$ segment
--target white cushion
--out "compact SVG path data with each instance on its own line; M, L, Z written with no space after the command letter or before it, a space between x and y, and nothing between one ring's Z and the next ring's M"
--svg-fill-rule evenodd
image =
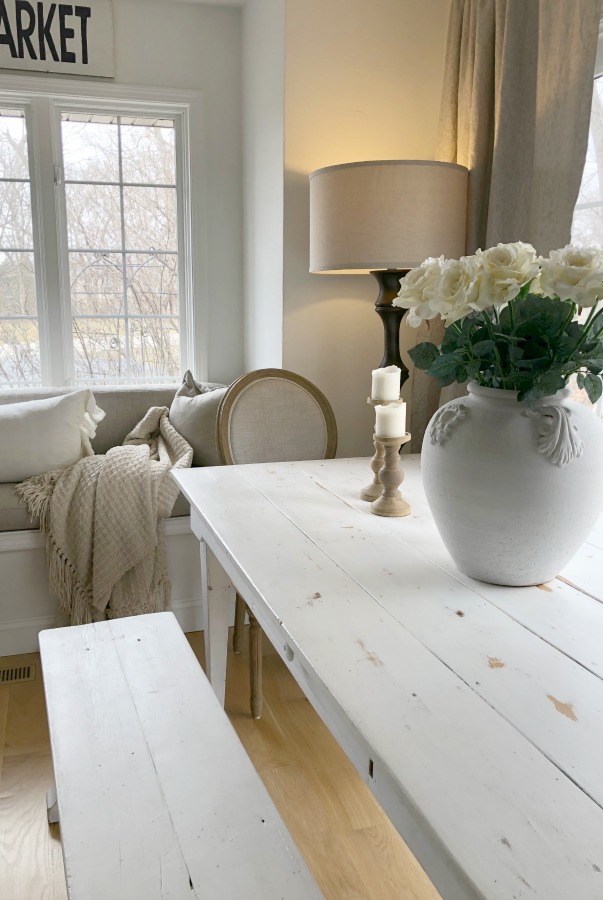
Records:
M95 434L97 425L104 417L104 412L97 407L93 393L88 389L51 398L0 405L0 482L18 482L35 475L67 467L85 456L94 455L89 441Z
M193 448L193 466L213 466L220 465L216 440L216 427L218 407L226 391L226 386L214 383L200 383L194 380L191 372L187 371L184 376L183 383L176 393L170 408L170 422Z

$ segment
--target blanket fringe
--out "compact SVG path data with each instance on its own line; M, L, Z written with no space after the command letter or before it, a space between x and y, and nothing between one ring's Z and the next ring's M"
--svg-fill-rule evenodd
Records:
M53 539L51 534L47 535L47 555L50 589L58 599L60 609L69 615L71 625L89 624L93 621L92 610L92 592L86 589L79 580L75 570Z
M32 519L38 517L40 521L40 529L47 534L49 527L50 503L56 482L63 470L58 470L35 476L16 486L15 492L27 506Z

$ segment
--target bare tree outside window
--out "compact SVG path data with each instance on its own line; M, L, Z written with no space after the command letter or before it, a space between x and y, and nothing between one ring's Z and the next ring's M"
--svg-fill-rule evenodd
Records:
M62 137L75 376L79 384L166 381L177 380L180 370L176 166L175 130L173 121L93 115L71 112L62 114Z
M579 194L573 217L571 239L573 244L578 246L603 248L603 76L596 76L594 85L588 146L584 170ZM585 391L577 388L574 376L573 381L573 399L588 406L592 405ZM603 419L603 403L600 399L595 406L595 412Z
M33 247L33 234L26 121L23 110L3 108L0 112L0 386L11 387L41 384L40 346Z

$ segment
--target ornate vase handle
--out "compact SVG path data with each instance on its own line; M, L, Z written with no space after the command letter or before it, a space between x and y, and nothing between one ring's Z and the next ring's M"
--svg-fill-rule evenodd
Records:
M461 402L453 405L447 404L439 409L435 415L432 422L430 432L430 440L433 445L443 445L451 436L455 426L467 415L467 405Z
M565 467L571 462L582 455L584 447L584 443L576 427L571 420L571 410L563 406L547 405L534 410L527 410L524 414L529 417L537 420L538 434L537 447L538 451L548 457L552 463L560 467Z

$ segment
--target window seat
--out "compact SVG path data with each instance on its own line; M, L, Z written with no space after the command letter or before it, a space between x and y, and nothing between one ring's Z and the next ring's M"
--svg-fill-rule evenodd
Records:
M96 436L91 443L96 454L105 453L112 447L121 445L127 435L151 406L170 406L177 388L173 386L117 386L93 388L97 403L106 414L105 419L99 423ZM31 519L25 505L14 492L17 483L0 483L0 533L25 530L37 530L39 524L36 519ZM0 393L0 404L42 399L69 393L70 388L46 388L20 391L6 391ZM183 495L179 494L172 513L172 518L183 517L190 515L190 507Z
M38 650L38 632L57 624L57 601L49 589L44 535L39 532L37 521L30 518L27 508L14 493L15 483L0 483L0 657ZM184 631L202 630L204 615L198 555L198 543L190 531L190 511L188 501L180 494L177 499L171 516L165 524L167 563L172 589L172 607ZM98 406L105 411L106 417L98 425L96 436L91 443L96 454L107 452L111 447L121 445L126 436L152 406L170 406L178 386L158 386L93 387ZM67 393L69 389L40 389L0 392L0 404L47 398Z

